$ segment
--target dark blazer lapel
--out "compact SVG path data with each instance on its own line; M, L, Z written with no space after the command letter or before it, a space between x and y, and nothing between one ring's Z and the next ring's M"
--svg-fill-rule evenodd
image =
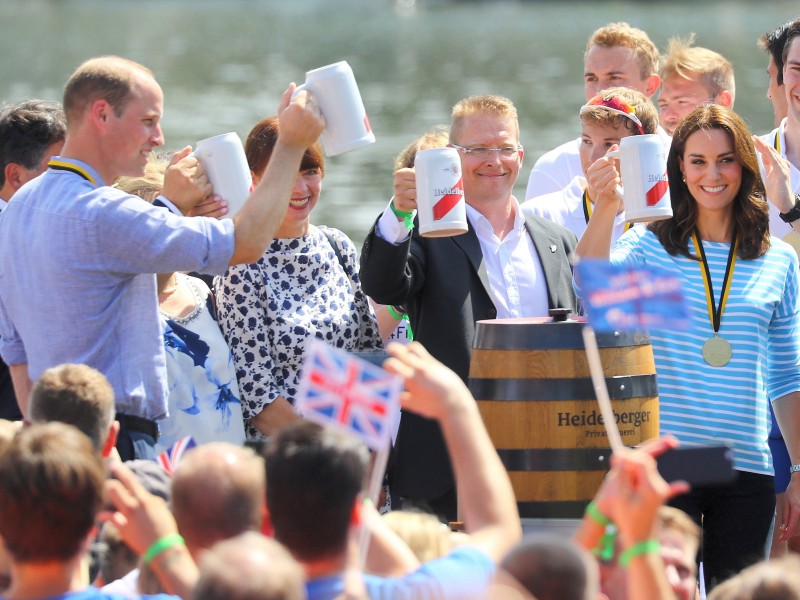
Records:
M451 238L463 251L469 260L472 267L476 271L488 297L491 297L490 288L487 269L483 260L481 247L476 233L471 223L468 222L468 232Z
M526 228L532 240L540 261L544 274L548 292L548 301L551 308L559 307L558 295L560 282L565 264L563 260L552 260L556 255L560 256L565 252L562 240L552 234L534 219L526 216L525 222Z

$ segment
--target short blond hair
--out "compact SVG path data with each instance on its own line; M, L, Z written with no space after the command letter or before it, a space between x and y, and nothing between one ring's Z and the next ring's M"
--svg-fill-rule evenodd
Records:
M90 438L95 449L100 452L108 437L109 429L115 417L115 396L112 386L101 372L87 365L81 364L62 364L45 370L32 388L29 409L31 423L61 422L74 426Z
M384 523L398 535L408 546L421 562L426 562L444 556L452 550L451 531L433 515L425 513L409 511L391 511L382 516Z
M65 85L62 102L66 117L68 128L81 120L86 109L98 100L105 100L112 108L117 116L121 115L127 103L132 97L139 77L144 75L155 80L152 71L136 62L117 56L104 56L87 60L78 67Z
M640 92L630 88L620 87L613 87L602 91L599 95L606 99L616 98L634 108L636 117L641 121L643 134L653 134L657 132L658 126L658 116L657 111L650 99ZM639 134L632 120L624 116L606 109L601 106L586 106L581 109L580 117L583 122L604 127L608 126L617 127L621 125L635 134Z
M659 73L662 80L674 75L689 80L696 80L703 84L708 90L711 98L715 98L723 91L730 91L732 101L735 95L734 71L730 62L719 53L703 47L694 47L695 35L691 34L688 38L674 37L668 41L668 47Z
M449 139L449 127L446 125L435 125L418 138L405 147L397 156L394 163L394 171L403 168L410 168L414 167L416 153L422 150L447 147Z
M449 143L458 143L459 136L464 118L476 114L487 114L502 118L508 118L512 120L515 126L518 142L520 134L517 110L512 101L505 97L497 95L480 95L471 96L460 101L452 108Z
M657 516L660 529L665 530L672 530L685 535L696 547L699 546L701 539L701 528L684 512L676 508L669 506L661 506L658 511Z
M608 24L596 30L589 39L584 54L584 59L593 46L608 47L623 47L631 49L640 67L641 78L644 79L652 75L657 74L660 57L659 51L645 31L631 26L626 21Z

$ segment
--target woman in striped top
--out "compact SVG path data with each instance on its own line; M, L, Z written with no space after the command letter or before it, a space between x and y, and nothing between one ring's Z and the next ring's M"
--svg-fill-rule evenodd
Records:
M798 257L788 244L769 236L767 203L753 143L744 121L729 109L714 105L700 107L688 115L676 129L668 159L668 174L674 217L626 232L610 252L612 224L619 200L614 189L620 180L614 160L601 158L586 173L600 192L592 219L576 250L581 257L609 258L614 263L656 265L681 278L690 314L690 328L684 332L652 332L660 401L661 434L675 434L685 447L728 443L733 449L737 478L733 484L698 488L672 501L704 527L703 562L707 589L763 556L774 508L773 469L767 440L770 427L768 404L771 398L794 463L800 463L800 321L798 317ZM785 537L800 530L800 475L794 474L787 493L787 516L779 528ZM766 190L770 199L791 194L787 167L778 156L770 156Z

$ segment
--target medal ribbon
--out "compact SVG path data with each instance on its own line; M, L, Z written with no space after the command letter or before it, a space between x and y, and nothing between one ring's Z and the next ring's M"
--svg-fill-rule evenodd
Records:
M97 183L93 176L84 168L69 162L53 159L51 159L48 164L49 167L56 170L68 171L76 174L87 180L97 188Z
M588 190L584 190L582 198L583 210L586 224L588 225L590 219L593 211L592 210L591 202L588 196ZM626 223L623 233L628 231L634 224L631 222Z
M719 330L721 322L721 317L726 305L730 289L730 285L735 267L738 246L738 242L735 237L728 256L725 273L723 279L719 305L716 305L711 276L708 264L702 242L695 231L692 235L692 239L697 255L702 259L702 268L701 270L704 282L709 316L715 335Z
M780 134L780 130L779 128L776 132L774 142L774 148L780 155L781 153Z

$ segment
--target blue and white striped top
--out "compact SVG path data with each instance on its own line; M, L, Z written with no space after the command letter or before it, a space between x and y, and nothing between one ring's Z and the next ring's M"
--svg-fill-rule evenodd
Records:
M733 354L731 361L723 367L708 366L702 357L702 345L713 334L702 275L702 263L680 256L670 256L653 233L645 228L633 228L620 238L612 250L611 262L623 264L656 265L673 273L683 281L690 315L690 328L685 331L651 333L656 368L660 406L660 428L662 434L674 434L685 447L727 442L734 448L734 465L737 470L773 475L772 459L767 441L770 428L768 398L775 399L800 389L800 322L798 315L798 260L795 251L787 244L774 237L769 252L755 260L737 259L727 302L718 333L732 344ZM730 247L727 243L703 242L717 307Z

